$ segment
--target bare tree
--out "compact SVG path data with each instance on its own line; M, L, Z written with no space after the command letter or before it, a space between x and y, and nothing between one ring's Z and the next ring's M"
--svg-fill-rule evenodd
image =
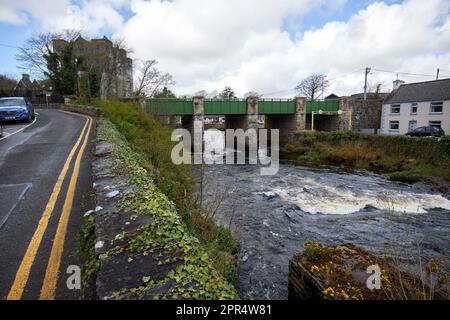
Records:
M329 81L325 79L325 75L317 74L313 74L307 78L302 81L295 89L298 93L303 95L307 98L311 100L316 100L329 86Z
M201 97L208 97L210 94L205 90L201 90L196 92L195 91L194 96Z
M368 87L368 91L369 93L373 93L375 98L378 98L380 93L381 93L381 89L383 85L383 83L381 82L369 82Z
M47 61L44 57L52 51L52 41L56 39L61 39L70 42L76 39L81 34L80 31L74 30L66 30L59 33L40 33L32 36L26 40L23 46L19 47L19 51L15 59L20 62L19 68L30 71L34 75L39 78L44 78L45 73L48 71L47 66Z
M216 99L220 97L220 95L218 91L216 90L214 90L208 93L207 94L205 97L206 98L212 99Z
M244 98L252 97L256 97L261 98L262 96L262 95L255 91L250 91L244 94Z
M145 61L139 61L138 68L139 75L137 79L137 85L135 91L135 96L154 96L160 89L164 87L168 87L174 85L173 77L168 73L164 73L157 68L158 61L154 60L147 60Z

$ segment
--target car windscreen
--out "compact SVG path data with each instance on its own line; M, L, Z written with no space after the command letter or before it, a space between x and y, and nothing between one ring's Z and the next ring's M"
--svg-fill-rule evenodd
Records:
M0 107L17 106L23 106L25 105L25 101L22 99L0 99Z

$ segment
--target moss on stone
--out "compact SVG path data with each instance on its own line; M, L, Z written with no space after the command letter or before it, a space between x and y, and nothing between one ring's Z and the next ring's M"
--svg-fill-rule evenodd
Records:
M155 298L183 299L236 299L237 295L234 287L223 278L213 266L212 262L206 251L201 245L198 239L188 232L177 211L175 204L163 193L159 190L150 174L142 165L144 161L142 156L134 151L128 144L125 139L108 120L103 119L99 121L98 134L98 140L114 143L113 157L121 168L120 173L131 178L130 183L136 186L133 192L122 196L119 203L123 211L133 211L141 215L149 215L153 218L150 223L141 227L138 233L126 235L128 246L127 250L139 254L148 254L160 249L165 253L165 258L162 263L171 257L182 261L181 265L168 273L165 278L158 281L150 281L151 273L140 286L129 291L134 294L144 295L149 293L151 289L169 282L177 283L162 297L158 295L151 296Z

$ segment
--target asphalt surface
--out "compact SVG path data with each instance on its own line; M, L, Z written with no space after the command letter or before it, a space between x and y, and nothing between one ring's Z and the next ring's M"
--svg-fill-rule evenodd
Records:
M85 117L54 110L36 110L38 114L34 123L30 125L25 123L7 124L4 130L5 134L0 139L0 299L10 298L13 285L17 282L19 271L27 257L31 243L48 204L56 183L70 153L77 142L87 121ZM54 295L54 299L79 299L80 290L70 290L65 283L70 275L66 272L69 265L82 266L82 256L80 252L78 235L84 212L93 207L90 161L92 153L92 133L95 127L93 122L81 160L77 180L74 179L76 158L82 147L84 136L75 152L61 187L40 243L26 277L24 287L19 299L39 299L48 266L58 227L69 192L69 181L72 179L76 181L73 203L69 208L69 218L66 231L63 235L64 243Z

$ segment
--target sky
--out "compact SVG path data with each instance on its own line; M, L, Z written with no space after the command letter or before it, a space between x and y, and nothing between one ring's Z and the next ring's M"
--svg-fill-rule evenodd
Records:
M294 88L305 78L314 73L325 74L331 85L324 94L348 95L362 92L364 84L364 69L369 66L372 70L368 77L370 88L381 82L383 91L390 91L394 80L398 78L409 83L436 79L437 67L441 70L441 78L450 77L450 0L386 0L382 1L360 0L165 0L13 0L0 0L0 73L19 78L23 70L19 69L15 56L17 49L29 37L38 32L50 32L68 29L79 29L89 38L108 37L114 39L124 39L132 51L131 58L158 61L160 69L172 74L176 83L173 89L179 95L192 94L204 90L208 92L219 91L226 86L232 86L240 97L250 90L268 97L288 98L296 95Z

